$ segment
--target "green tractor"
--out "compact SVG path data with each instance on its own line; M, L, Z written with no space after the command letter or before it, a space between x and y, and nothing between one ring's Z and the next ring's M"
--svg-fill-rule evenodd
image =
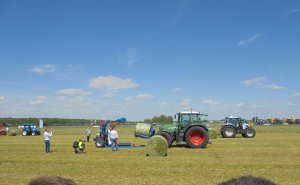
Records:
M168 147L171 147L174 141L178 142L182 141L186 142L189 147L194 148L205 148L208 143L209 139L208 130L208 121L204 119L203 118L203 117L208 115L202 114L199 113L201 112L187 111L183 111L185 112L180 112L175 115L174 120L175 120L173 124L169 124L161 126L159 130L158 135L160 135L164 137L167 141L168 145Z

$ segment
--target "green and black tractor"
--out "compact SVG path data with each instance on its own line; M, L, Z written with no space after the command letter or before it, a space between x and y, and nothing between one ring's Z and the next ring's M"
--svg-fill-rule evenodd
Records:
M166 139L168 143L168 147L171 147L174 141L178 142L182 141L186 142L189 147L194 148L205 148L207 145L209 140L208 129L208 121L203 118L203 117L208 116L204 114L200 114L200 112L188 111L178 112L174 117L174 123L161 126L159 130L158 134L162 136Z

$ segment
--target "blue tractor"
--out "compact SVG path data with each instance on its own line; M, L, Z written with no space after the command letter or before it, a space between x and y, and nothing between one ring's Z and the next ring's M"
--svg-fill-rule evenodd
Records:
M41 133L40 130L38 128L37 129L35 125L31 124L23 124L22 129L23 127L22 131L22 135L24 136L31 135L33 136L42 134Z
M108 136L108 127L114 125L121 123L125 123L126 122L126 118L121 118L114 121L107 120L100 125L100 130L99 135L98 133L94 139L95 143L95 145L97 148L101 148L106 146L110 146L110 144Z

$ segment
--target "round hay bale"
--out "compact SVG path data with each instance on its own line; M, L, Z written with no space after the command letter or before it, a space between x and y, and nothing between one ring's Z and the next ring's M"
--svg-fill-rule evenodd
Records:
M166 139L163 137L159 135L156 135L152 137L148 140L146 147L146 156L167 156L168 145Z
M209 137L209 139L217 139L218 135L217 131L216 131L212 129L208 131Z
M9 130L8 135L11 136L16 136L17 134L18 133L14 130Z
M150 136L150 131L152 126L151 124L141 123L137 123L136 126L135 135L137 135Z

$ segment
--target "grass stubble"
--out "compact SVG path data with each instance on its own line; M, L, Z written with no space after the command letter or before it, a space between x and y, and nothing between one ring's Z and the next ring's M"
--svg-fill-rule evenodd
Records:
M168 157L146 157L145 148L121 148L119 152L111 152L111 150L106 148L101 149L95 147L94 142L87 142L87 154L75 155L72 146L73 140L85 139L85 127L57 127L49 128L53 130L53 136L51 142L51 149L52 153L48 154L44 153L44 144L42 136L6 136L0 137L0 184L6 185L11 184L27 184L32 178L43 175L58 176L73 179L78 185L88 185L109 183L110 184L200 184L216 184L234 177L246 175L250 175L262 177L269 179L278 184L287 185L295 185L300 183L300 125L294 126L256 126L257 134L255 138L243 138L238 135L232 139L219 138L211 141L207 148L203 149L193 149L187 148L182 144L173 147L168 150ZM134 137L134 127L117 126L119 134L120 142L132 142L136 144L146 144L147 140ZM92 137L98 132L98 128L92 128ZM219 130L219 126L214 124L215 130Z

